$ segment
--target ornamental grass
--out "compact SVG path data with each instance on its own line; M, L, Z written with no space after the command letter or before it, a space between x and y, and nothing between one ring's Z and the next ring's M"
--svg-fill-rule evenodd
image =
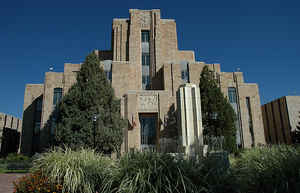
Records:
M99 154L89 149L81 149L77 151L73 151L68 148L63 149L61 148L57 148L43 154L39 158L34 161L32 171L37 172L41 171L43 175L47 176L48 180L52 183L63 184L62 192L77 193L81 192L88 193L93 193L97 190L104 193L109 192L113 183L112 178L114 175L115 162L110 159Z
M236 178L242 192L246 192L253 193L251 192L270 193L296 193L300 192L300 148L286 145L275 145L270 147L260 147L247 150L242 153L240 158L236 161L234 169Z

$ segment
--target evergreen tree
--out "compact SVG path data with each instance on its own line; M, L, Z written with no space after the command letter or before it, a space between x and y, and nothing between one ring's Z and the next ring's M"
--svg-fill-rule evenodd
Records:
M236 149L236 138L235 140L236 130L235 123L236 117L235 113L227 98L223 94L214 76L214 72L208 69L208 66L205 66L201 74L199 88L200 86L201 102L202 117L204 132L203 130L204 135L217 137L224 136L225 140L224 149L230 152L234 152Z
M120 101L115 98L113 90L102 68L100 68L100 62L96 54L92 53L86 57L86 59L77 75L77 81L69 90L57 107L56 130L54 138L54 144L62 146L65 145L74 149L80 147L93 147L94 143L94 131L93 116L97 114L96 128L95 132L96 150L103 153L119 152L123 139L123 135L122 131L126 122L121 118L120 111Z

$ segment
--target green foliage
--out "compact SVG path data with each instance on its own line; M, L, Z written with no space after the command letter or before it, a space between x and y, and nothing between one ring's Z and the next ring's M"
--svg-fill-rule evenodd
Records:
M48 180L49 179L40 173L34 173L22 177L15 182L14 183L14 193L47 193L49 192L62 193L62 186L63 185L59 184L52 183Z
M147 152L143 153L138 152L134 153L128 154L121 158L120 163L120 177L116 180L120 182L117 192L167 192L172 193L181 192L218 193L229 192L234 193L236 188L234 177L231 171L227 168L220 169L220 164L220 160L218 160L214 157L203 158L199 160L193 159L185 159L181 157L174 157L169 154L163 154Z
M254 148L246 151L242 153L240 158L236 160L234 168L235 172L238 182L241 186L241 192L252 193L256 192L265 193L297 192L299 192L300 182L300 148L295 148L291 146L279 145L281 146L277 146L258 148Z
M201 160L185 159L178 157L174 157L169 154L163 154L147 152L143 153L139 152L124 155L120 160L113 160L96 153L92 150L82 150L73 151L68 148L64 150L60 148L45 153L34 161L34 165L32 169L32 173L41 173L47 179L47 183L52 184L62 184L62 192L79 193L103 192L101 193L118 192L122 193L131 192L152 192L181 193L186 192L190 193L197 192L205 193L212 192L232 192L232 182L229 183L227 169L215 175L216 168L214 164L216 160L207 159Z
M73 149L81 147L93 147L94 143L94 127L92 119L95 114L98 115L96 126L96 150L108 154L112 152L119 151L123 138L122 132L126 122L121 118L120 111L120 101L115 98L113 90L102 68L100 68L100 62L97 56L93 53L86 57L85 61L82 65L80 71L77 76L77 83L74 84L63 98L57 107L57 119L56 134L54 140L54 145L67 146Z
M112 176L114 176L116 167L114 162L109 158L101 156L101 155L94 152L93 150L83 149L77 151L73 151L68 148L63 149L61 148L57 148L46 153L42 154L42 156L34 161L34 165L32 169L33 172L42 172L44 176L46 176L51 183L64 185L63 186L62 192L77 193L81 192L88 193L93 193L96 189L99 192L105 192L111 189L112 181Z
M3 173L11 173L13 172L18 173L22 173L26 172L31 168L32 164L32 159L26 156L21 154L11 153L12 154L8 154L8 155L6 158L2 158L0 161L0 172Z
M225 142L224 147L226 151L233 152L236 150L236 143L235 139L236 131L235 122L236 118L235 113L227 98L223 94L214 77L213 71L209 70L207 66L205 66L201 74L199 87L200 87L201 98L201 102L202 118L204 130L204 135L215 136L225 136Z
M11 153L9 154L8 154L6 158L5 157L6 162L13 162L26 161L30 161L30 158L24 155L15 153Z
M120 161L120 185L117 192L127 193L136 192L134 193L155 192L177 193L190 192L196 192L196 187L188 177L184 167L185 161L183 160L179 160L176 162L174 158L167 154L149 153L151 152L143 153L137 152L128 154L122 157Z
M239 156L234 158L234 162L229 169L227 164L223 164L223 157L219 155L211 156L197 160L191 159L184 159L180 157L175 157L169 154L163 154L147 152L136 152L125 155L119 160L113 160L96 153L92 150L86 150L82 149L76 151L66 148L66 150L58 149L45 153L34 161L33 174L39 176L34 179L32 177L14 185L22 188L16 192L33 192L35 186L35 192L46 192L50 187L54 188L61 187L55 192L86 193L96 192L109 193L153 192L157 193L161 192L172 193L180 192L215 193L277 193L288 192L295 193L299 192L300 182L300 147L296 148L291 146L274 146L272 147L264 147L254 148L241 152Z
M32 164L33 163L26 161L27 162L22 161L24 162L13 162L7 163L6 168L8 170L29 170L31 168Z

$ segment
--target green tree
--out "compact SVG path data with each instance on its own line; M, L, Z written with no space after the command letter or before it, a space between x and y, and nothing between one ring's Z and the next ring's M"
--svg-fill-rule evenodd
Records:
M101 67L100 69L100 62L96 54L92 53L86 57L86 59L77 75L77 82L70 88L68 92L57 106L56 125L56 130L54 138L54 145L67 146L73 149L80 147L93 147L94 143L94 133L93 116L97 114L96 128L95 132L96 150L103 153L119 152L123 139L123 132L122 132L126 122L121 118L120 111L120 101L115 98L113 89L106 77L105 73Z
M225 140L224 141L224 149L230 152L234 152L236 149L236 138L235 140L236 130L235 123L236 117L235 113L227 98L223 94L214 76L214 71L209 70L208 66L205 66L201 74L199 88L200 86L201 100L202 119L203 121L204 135L217 137L224 136Z

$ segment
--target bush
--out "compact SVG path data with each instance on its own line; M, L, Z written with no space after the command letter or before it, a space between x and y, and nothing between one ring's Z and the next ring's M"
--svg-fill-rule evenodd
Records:
M24 155L15 153L12 153L8 154L8 155L5 160L7 161L5 162L17 162L30 161L30 158Z
M0 172L7 172L5 173L14 172L26 172L31 168L32 164L32 159L26 156L20 154L12 153L5 158L0 160Z
M64 149L58 148L43 154L38 158L34 161L32 171L37 172L41 171L43 175L47 176L51 183L57 183L63 185L63 192L76 193L81 192L88 193L92 193L96 191L101 192L107 192L110 190L113 183L112 178L116 169L115 163L110 158L104 157L96 153L92 150L88 150L82 149L77 151L73 151L68 148Z
M208 192L215 193L226 193L228 192L233 193L238 192L238 190L234 174L231 168L230 167L229 157L227 152L223 152L213 152L209 153L207 157L203 159L204 166L200 172L199 173L199 177L202 181L202 183L206 185Z
M280 145L281 146L263 147L259 148L251 149L242 153L240 158L236 162L234 168L236 176L242 192L257 192L264 193L287 192L299 192L296 187L300 187L300 148L294 148L290 146Z
M22 177L15 182L14 183L14 193L44 193L51 192L62 193L62 185L60 184L55 184L50 182L47 177L46 177L40 173L36 173L28 175Z
M28 170L30 169L32 165L31 162L11 162L6 164L6 169L9 170Z
M145 153L137 152L128 154L122 157L120 161L120 176L118 180L120 184L117 192L126 192L130 193L133 192L137 193L152 192L180 193L185 192L197 192L197 188L193 181L192 177L196 177L195 172L192 172L194 164L197 163L190 160L176 159L170 155L166 154L150 153L151 152Z
M84 150L72 151L69 149L54 149L41 155L35 160L32 170L37 177L28 177L17 185L19 192L23 192L24 186L27 191L36 182L35 179L45 181L40 188L49 187L56 185L62 185L62 192L77 193L107 192L122 193L158 192L171 193L193 192L206 193L221 193L225 192L238 193L238 192L249 193L255 192L262 193L289 192L295 193L300 190L295 189L300 186L300 149L294 148L290 146L276 146L269 148L258 148L245 151L239 157L235 158L235 164L229 168L227 154L221 153L210 155L206 158L196 159L186 159L175 157L169 154L165 154L146 152L136 152L124 155L120 159L116 161L96 153L92 150Z
M47 177L47 180L53 184L59 184L63 185L63 192L78 193L82 192L87 193L91 193L96 191L101 192L137 193L142 192L154 192L177 193L190 192L188 193L199 192L203 193L214 192L234 192L232 186L233 178L227 167L221 170L217 168L216 160L219 164L220 161L210 157L198 160L194 159L189 159L177 158L169 154L165 154L146 152L137 152L124 155L120 160L115 161L97 154L92 150L86 150L82 149L78 151L72 151L69 149L64 149L58 148L43 154L34 161L32 172L40 172Z
M6 162L4 158L0 158L0 164L4 164Z

